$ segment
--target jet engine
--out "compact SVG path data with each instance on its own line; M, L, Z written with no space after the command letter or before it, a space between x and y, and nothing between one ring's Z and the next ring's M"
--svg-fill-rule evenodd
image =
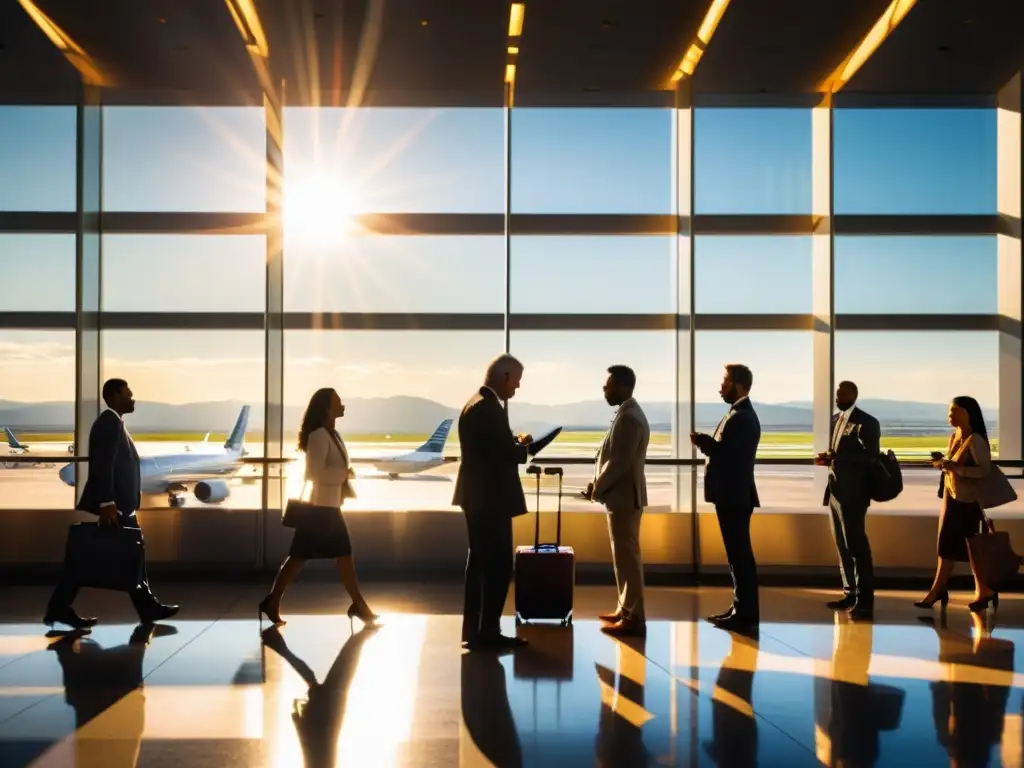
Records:
M208 481L197 482L194 487L194 493L199 502L216 504L224 501L230 494L228 485L225 481L219 480L206 480Z

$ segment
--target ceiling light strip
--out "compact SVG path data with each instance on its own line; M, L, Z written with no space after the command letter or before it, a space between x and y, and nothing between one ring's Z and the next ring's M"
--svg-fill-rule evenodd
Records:
M672 87L684 78L693 74L719 23L729 5L730 0L713 0L698 30L696 38L685 52L679 64L670 79L670 87Z
M525 16L525 3L512 3L510 9L506 63L504 81L507 86L507 106L511 107L513 103L517 66L517 61L520 49L520 39L522 35Z
M854 75L897 27L916 4L917 0L893 0L877 20L871 29L853 50L843 60L818 88L821 93L837 93Z
M109 86L113 83L103 74L95 61L65 32L51 19L31 0L18 0L21 6L36 25L75 68L80 74L86 84L100 86Z

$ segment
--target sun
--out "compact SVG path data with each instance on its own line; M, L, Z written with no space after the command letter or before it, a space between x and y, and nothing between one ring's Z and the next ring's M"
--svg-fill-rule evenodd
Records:
M352 187L336 176L318 173L301 176L286 183L284 202L284 225L288 234L316 244L330 244L343 239L353 228L358 207L356 196Z

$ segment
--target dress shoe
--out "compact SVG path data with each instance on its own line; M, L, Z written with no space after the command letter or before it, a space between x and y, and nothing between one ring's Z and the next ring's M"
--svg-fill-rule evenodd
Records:
M179 611L179 605L167 605L156 603L138 611L140 622L144 624L151 623L168 619L176 615Z
M872 620L874 616L874 606L873 602L862 601L858 601L849 613L849 617L854 620Z
M623 611L619 610L613 613L601 614L598 615L598 619L603 622L614 624L622 620L624 617Z
M465 647L472 651L478 651L510 649L525 646L529 643L523 638L500 635L483 636L479 637L466 643Z
M749 637L756 637L759 631L759 618L741 616L737 614L733 614L727 618L712 622L717 628Z
M721 613L708 616L706 620L711 623L719 622L729 618L735 615L735 607L731 607L726 611Z
M633 618L624 618L615 623L600 627L604 633L614 637L646 637L646 624L644 620Z
M825 604L830 610L838 611L847 610L853 608L857 603L856 595L851 593L846 593L842 599L831 601Z
M94 617L82 617L78 615L72 607L68 606L63 608L48 608L46 614L43 619L43 623L52 628L55 623L60 623L71 627L75 629L87 629L97 624L98 619Z

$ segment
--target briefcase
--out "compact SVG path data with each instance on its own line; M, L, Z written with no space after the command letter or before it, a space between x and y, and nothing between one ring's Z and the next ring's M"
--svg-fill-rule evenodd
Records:
M972 536L967 539L969 559L973 569L980 581L994 591L998 591L1019 570L1023 559L1013 550L1008 533L1004 531L996 531L993 520L985 516L981 532Z
M534 464L526 471L536 476L537 516L535 526L535 542L533 546L521 546L516 548L514 565L515 573L515 605L517 625L535 619L557 619L564 625L571 624L574 598L575 566L575 554L572 547L563 547L560 543L561 527L562 467L548 467L543 474L558 475L558 495L556 541L552 544L541 544L539 531L540 515L540 468Z
M77 523L69 526L65 557L65 571L78 586L121 591L133 591L143 579L144 557L144 541L141 529L116 526L101 526L97 523Z

